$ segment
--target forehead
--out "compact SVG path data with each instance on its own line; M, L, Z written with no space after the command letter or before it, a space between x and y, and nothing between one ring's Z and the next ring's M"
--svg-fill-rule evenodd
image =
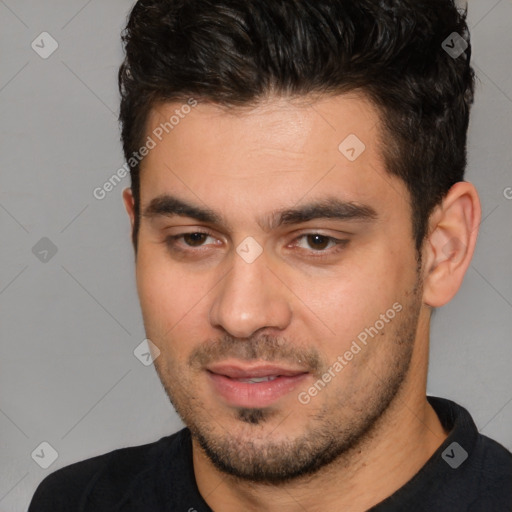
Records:
M148 119L146 137L154 138L155 146L141 163L142 203L165 192L202 203L214 209L228 209L231 204L243 211L256 207L271 209L290 206L304 199L319 199L334 194L343 200L366 204L391 202L395 204L408 200L408 194L403 183L386 171L381 152L381 141L378 111L364 96L353 94L309 99L274 98L265 101L252 108L223 108L215 104L199 103L195 107L185 108L187 101L160 104L152 110Z
M194 149L200 150L197 157L208 151L211 156L215 142L231 142L229 150L236 144L241 151L255 150L260 153L270 150L290 153L284 158L293 159L292 152L300 152L303 158L336 149L343 135L353 134L364 140L367 145L372 145L376 138L379 121L377 109L361 94L352 93L337 96L303 97L294 98L282 97L270 97L259 102L256 106L240 107L227 107L211 103L200 103L190 108L191 99L180 102L162 103L155 105L150 111L147 123L147 133L156 132L176 146L184 142L194 145Z

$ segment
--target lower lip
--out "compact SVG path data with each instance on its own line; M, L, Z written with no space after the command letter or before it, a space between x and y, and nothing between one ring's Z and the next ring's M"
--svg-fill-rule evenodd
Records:
M288 394L302 382L307 377L307 373L291 376L280 376L271 381L261 382L255 383L241 382L219 374L208 372L210 378L216 391L232 406L250 408L259 408L268 406L272 404L282 397Z

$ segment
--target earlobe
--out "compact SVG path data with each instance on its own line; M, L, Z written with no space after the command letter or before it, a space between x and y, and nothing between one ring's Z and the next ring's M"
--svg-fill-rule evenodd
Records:
M475 187L469 182L457 182L448 192L442 202L431 215L429 223L429 234L423 248L424 293L423 298L425 303L432 307L439 307L447 303L454 297L461 285L465 274L469 266L474 252L481 216L481 206Z

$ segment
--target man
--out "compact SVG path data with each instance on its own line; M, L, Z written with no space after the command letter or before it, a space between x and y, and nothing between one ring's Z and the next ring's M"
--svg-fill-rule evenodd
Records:
M459 289L473 254L481 213L477 191L463 178L466 161L466 134L474 87L467 25L451 0L245 0L141 0L134 6L124 36L126 58L120 70L122 138L133 185L123 193L132 228L138 290L149 344L162 385L187 428L149 445L122 449L62 468L40 483L29 512L50 511L380 511L512 511L512 455L498 443L480 434L466 409L448 400L426 396L430 319L433 309L449 302Z

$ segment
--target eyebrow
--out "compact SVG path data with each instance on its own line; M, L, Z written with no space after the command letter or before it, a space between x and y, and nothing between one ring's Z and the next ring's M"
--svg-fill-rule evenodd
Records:
M378 218L378 214L371 206L349 201L344 201L335 197L328 197L323 199L317 200L294 207L275 210L268 216L258 219L259 226L266 232L274 230L282 226L303 223L318 219L333 219L345 221L373 221ZM160 217L171 217L176 216L192 218L204 223L229 226L218 213L208 208L196 205L168 194L164 194L152 199L141 215L150 220Z

